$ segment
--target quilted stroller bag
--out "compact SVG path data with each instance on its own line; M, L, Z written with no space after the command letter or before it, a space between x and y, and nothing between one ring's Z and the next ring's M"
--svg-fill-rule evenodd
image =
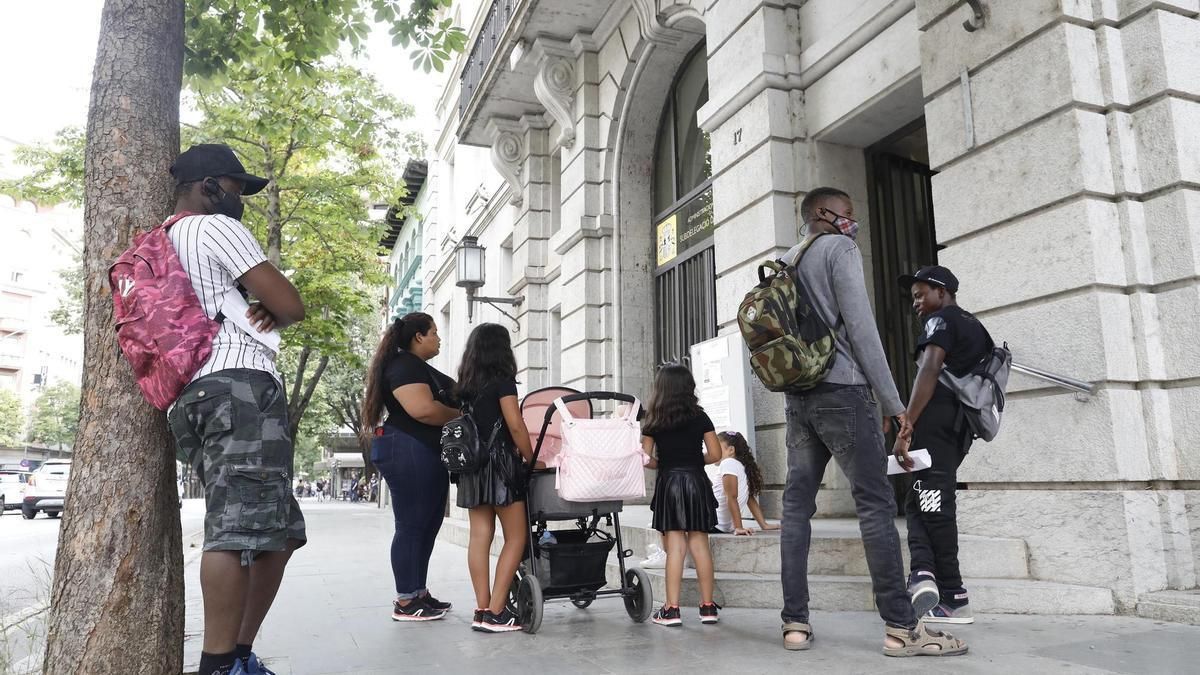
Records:
M561 398L554 401L562 420L562 448L557 460L558 467L555 486L561 498L570 501L588 502L631 499L645 496L645 484L643 468L648 459L641 446L641 433L637 418L640 403L635 400L626 416L613 418L578 419L573 417Z

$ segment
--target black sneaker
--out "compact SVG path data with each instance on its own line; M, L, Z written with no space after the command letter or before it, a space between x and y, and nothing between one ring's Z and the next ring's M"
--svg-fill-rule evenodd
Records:
M394 602L394 610L392 616L393 621L429 621L442 619L446 614L445 610L441 610L430 607L423 598L418 597L413 599L407 606L402 606L398 600Z
M481 620L477 630L482 632L495 633L513 632L523 630L517 618L511 611L506 608L498 615L486 610L482 612Z
M652 621L657 624L665 626L677 627L682 625L680 607L669 607L664 605L653 614Z
M479 630L483 619L483 615L488 611L486 608L482 609L478 608L474 610L472 625L472 630Z
M429 594L426 594L423 599L427 605L431 608L443 611L449 611L452 607L452 603L448 602L443 602L437 599L433 596Z
M715 603L706 603L699 606L699 614L701 623L706 624L716 624L719 620L718 612L722 607Z

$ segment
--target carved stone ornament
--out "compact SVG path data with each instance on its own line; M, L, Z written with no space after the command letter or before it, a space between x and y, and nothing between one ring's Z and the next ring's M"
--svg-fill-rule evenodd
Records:
M514 205L520 205L523 200L523 192L520 178L521 172L521 162L523 155L523 142L519 126L513 122L498 122L494 120L488 124L492 131L493 139L491 150L491 158L493 165L509 185L511 194L510 203Z
M538 71L534 81L534 92L539 101L558 124L561 130L557 142L560 146L569 148L573 145L576 135L572 113L574 78L574 64L570 59L556 54L544 53L538 65Z

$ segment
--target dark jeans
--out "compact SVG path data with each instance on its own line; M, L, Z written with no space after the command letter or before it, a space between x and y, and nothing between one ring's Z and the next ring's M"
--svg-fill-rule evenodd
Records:
M826 384L804 394L787 396L787 427L788 475L784 494L781 538L782 578L785 605L781 614L784 621L807 623L809 618L808 562L811 534L811 520L816 510L816 495L831 456L835 459L849 481L856 508L876 604L881 617L889 626L911 628L918 624L906 588L899 538L894 522L896 507L892 487L886 476L886 458L880 416L873 396L867 387Z
M370 457L391 490L395 527L391 550L391 560L398 598L404 601L426 592L429 561L444 517L449 485L449 477L437 451L406 434L390 427L385 427L384 435L374 437Z
M925 571L935 574L943 602L959 606L966 600L958 559L958 534L956 518L956 473L969 447L969 437L958 415L958 405L954 400L936 399L930 402L915 425L912 450L928 449L932 462L931 468L913 473L914 483L906 498L906 512L912 572Z

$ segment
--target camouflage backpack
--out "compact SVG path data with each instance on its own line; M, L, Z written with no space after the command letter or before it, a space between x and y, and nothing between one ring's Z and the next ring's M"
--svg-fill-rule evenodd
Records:
M810 389L822 382L832 366L836 355L835 337L829 327L817 312L807 291L799 280L798 267L804 254L819 237L815 237L802 246L793 263L788 264L781 260L764 262L758 269L759 283L745 297L738 310L738 325L749 349L751 368L767 389L774 392L792 392Z

